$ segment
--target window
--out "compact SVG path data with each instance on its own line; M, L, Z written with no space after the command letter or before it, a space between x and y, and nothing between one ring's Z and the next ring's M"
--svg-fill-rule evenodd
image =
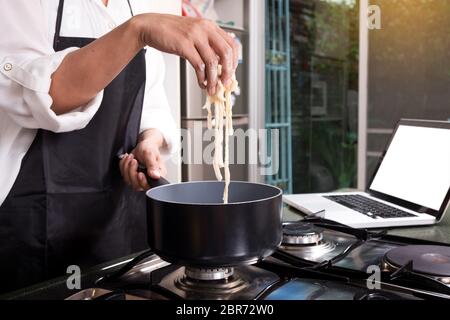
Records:
M291 82L292 94L291 112L292 128L292 169L293 191L297 193L312 192L322 192L356 186L357 160L358 74L359 24L359 2L355 0L290 0Z
M366 167L366 183L370 180L397 122L402 118L409 118L439 120L450 120L450 0L375 0L371 0L369 4L379 6L381 10L381 30L370 30L368 42L369 46L368 65L368 93Z

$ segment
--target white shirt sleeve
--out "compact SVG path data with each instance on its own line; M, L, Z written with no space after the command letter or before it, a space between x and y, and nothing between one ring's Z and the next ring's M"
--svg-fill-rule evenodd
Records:
M0 22L0 96L0 110L8 114L10 118L20 126L24 128L36 129L40 128L56 132L66 132L84 128L92 118L100 106L103 96L103 92L99 93L95 98L86 105L78 108L66 114L56 115L51 108L52 104L52 99L49 93L51 82L51 77L66 55L78 48L71 48L55 53L51 43L48 38L47 17L48 12L43 8L45 0L38 1L20 0L0 0L0 7L4 13Z
M147 74L144 102L143 106L140 130L142 132L148 129L158 129L162 134L168 147L167 153L170 154L174 153L179 147L179 134L173 117L170 110L169 105L164 86L165 68L163 56L159 51L151 48L147 48L146 59L146 64Z

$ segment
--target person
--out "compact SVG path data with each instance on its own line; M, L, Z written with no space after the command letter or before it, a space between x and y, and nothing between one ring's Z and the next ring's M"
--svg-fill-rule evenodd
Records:
M227 86L237 66L237 48L233 38L209 20L150 13L150 1L112 0L1 0L0 25L0 160L0 291L6 292L65 274L68 266L75 265L84 268L146 249L145 195L142 191L149 188L145 174L138 171L138 164L146 165L148 177L157 179L164 175L164 154L170 154L177 143L176 127L170 113L163 85L164 64L161 52L171 53L187 59L195 69L200 86L213 95L219 79ZM219 63L223 70L221 75L216 74Z

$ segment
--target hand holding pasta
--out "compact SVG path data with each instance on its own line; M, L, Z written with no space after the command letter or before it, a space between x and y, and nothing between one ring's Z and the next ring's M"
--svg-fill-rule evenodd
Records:
M212 96L208 95L206 102L203 108L207 110L207 125L209 130L212 130L214 124L214 132L215 140L213 162L213 166L216 177L218 181L222 181L223 177L221 171L222 167L224 170L225 184L223 196L224 203L228 203L228 190L230 182L229 157L229 139L233 134L232 107L231 94L238 90L238 83L234 74L230 83L226 88L219 80L217 87L216 94ZM214 120L213 117L211 107L214 106ZM219 64L218 73L221 74L221 67ZM226 145L222 145L224 141Z
M142 44L150 46L158 50L178 55L188 60L195 69L198 81L201 88L207 88L209 95L215 95L218 81L228 84L238 65L239 51L238 45L231 35L222 29L215 23L209 20L187 17L149 13L136 16L135 20L141 35ZM218 65L222 65L222 73L218 75Z

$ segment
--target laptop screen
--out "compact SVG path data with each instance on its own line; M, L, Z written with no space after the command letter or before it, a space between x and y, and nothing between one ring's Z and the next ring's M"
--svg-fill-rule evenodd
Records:
M400 124L394 136L379 168L371 184L369 189L393 197L427 208L439 211L449 191L450 185L450 129L408 125Z

